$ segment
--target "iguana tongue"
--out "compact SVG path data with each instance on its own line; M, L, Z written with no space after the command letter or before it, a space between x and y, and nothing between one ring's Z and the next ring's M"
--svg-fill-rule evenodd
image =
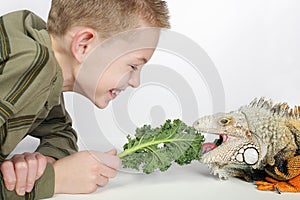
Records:
M219 139L214 139L216 140L212 143L208 142L203 144L201 148L201 150L203 154L207 153L212 150L216 148L224 142L226 142L228 139L228 135L224 134L220 134L219 137Z
M201 148L202 154L204 154L216 148L218 146L216 144L212 143L204 143Z

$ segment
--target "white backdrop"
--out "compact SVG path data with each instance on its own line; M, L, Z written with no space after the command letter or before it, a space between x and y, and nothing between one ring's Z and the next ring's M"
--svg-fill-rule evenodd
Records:
M223 81L226 97L226 103L227 109L231 109L235 108L239 105L246 103L255 96L263 96L270 97L278 101L286 101L292 104L300 104L300 96L298 92L300 88L298 78L300 67L299 51L300 49L300 14L298 11L300 7L300 2L296 0L274 0L270 1L264 0L215 0L209 1L205 0L195 1L189 0L187 1L168 1L171 11L173 30L183 33L193 39L204 48L215 64L218 69Z
M299 55L300 49L300 1L296 0L274 0L270 1L264 0L189 0L185 1L167 0L170 10L172 30L183 34L197 43L205 50L214 63L221 77L225 92L225 109L229 111L249 102L255 97L265 96L276 101L285 101L293 105L300 104L299 86L300 59ZM0 14L19 9L28 9L33 11L46 20L49 8L50 1L22 0L12 0L3 2L0 8ZM136 113L136 117L131 115L133 121L138 121L137 124L146 123L148 119L147 117L139 116L136 108L140 109L138 100L130 105L131 113ZM74 116L72 100L73 95L66 93L66 101L69 112ZM199 115L203 115L211 112L211 107L203 103ZM209 98L206 92L195 94L209 105ZM160 98L161 105L168 104L168 99ZM89 101L82 101L89 104ZM176 104L173 110L176 110ZM76 128L76 119L74 125Z

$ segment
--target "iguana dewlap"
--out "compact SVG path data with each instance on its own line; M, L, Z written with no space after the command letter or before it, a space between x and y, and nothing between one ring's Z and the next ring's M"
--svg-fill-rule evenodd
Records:
M202 147L204 154L201 160L202 163L207 164L214 175L218 175L222 179L226 179L230 176L241 177L248 181L256 181L257 188L260 190L275 190L279 192L300 192L300 106L291 109L286 103L279 103L274 105L271 100L267 100L260 98L259 100L255 99L248 105L240 107L237 111L233 111L229 113L219 113L214 115L202 117L194 123L194 127L199 131L203 133L214 134L220 135L220 139L215 141L215 143L205 143Z

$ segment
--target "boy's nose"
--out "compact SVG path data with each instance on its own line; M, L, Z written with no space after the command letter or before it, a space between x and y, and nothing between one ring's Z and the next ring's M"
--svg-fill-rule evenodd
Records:
M137 75L134 76L133 75L129 81L129 85L134 88L137 88L140 84L140 74Z

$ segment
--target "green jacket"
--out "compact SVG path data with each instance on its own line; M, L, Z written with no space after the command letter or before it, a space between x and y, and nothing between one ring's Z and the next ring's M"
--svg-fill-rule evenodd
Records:
M65 108L63 99L62 90L63 81L62 72L55 58L52 50L50 38L46 30L46 25L44 21L34 14L28 11L17 11L0 17L0 162L3 162L16 146L25 136L30 135L40 139L40 144L36 151L48 156L58 159L62 158L78 151L77 143L77 136L75 132L72 128L71 120ZM1 172L0 175L0 199L36 199L47 198L53 196L54 190L54 171L52 165L48 164L44 174L36 183L32 192L22 197L17 196L15 192L10 192L5 188Z

